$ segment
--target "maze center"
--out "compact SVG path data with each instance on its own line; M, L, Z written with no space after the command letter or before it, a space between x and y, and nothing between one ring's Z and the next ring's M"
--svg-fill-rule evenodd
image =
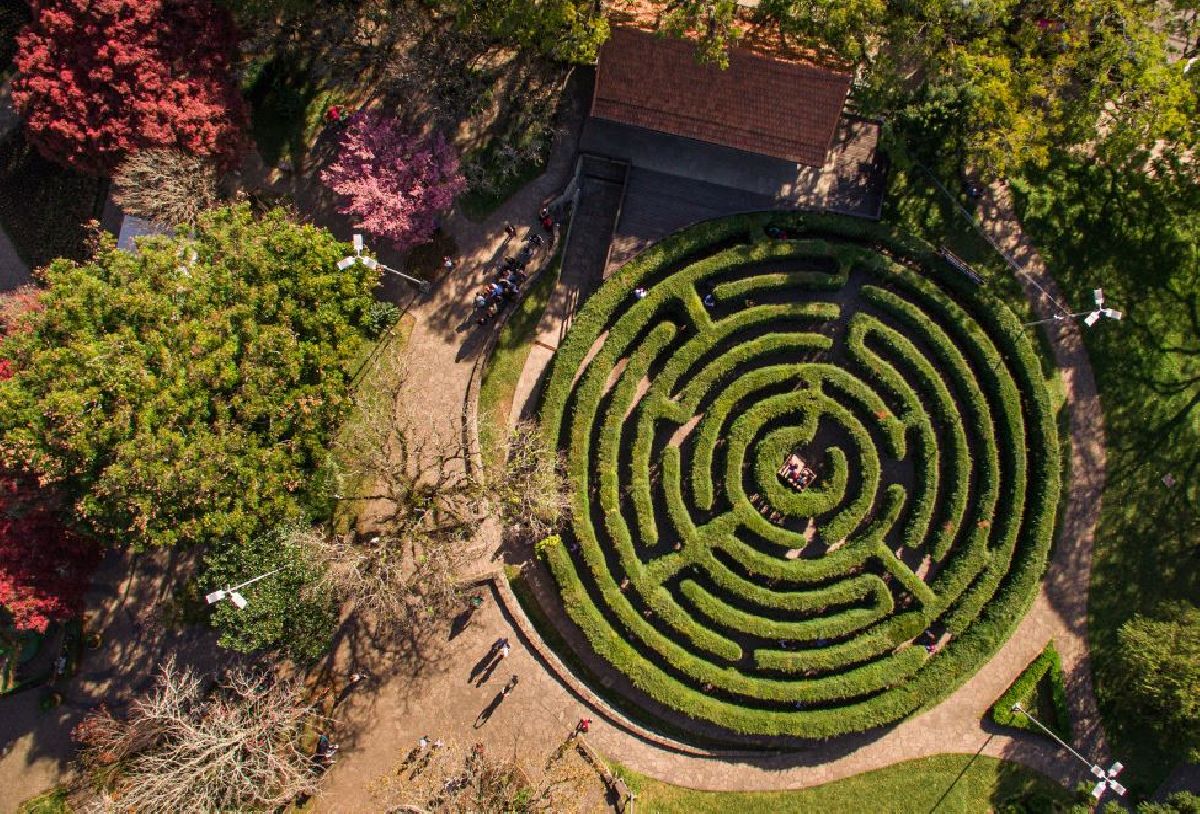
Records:
M1045 564L1058 485L1057 450L1053 418L1036 357L1010 312L986 293L957 286L926 247L908 244L880 227L834 218L773 213L714 222L679 233L628 264L588 301L557 355L543 405L544 425L567 455L574 516L564 545L544 547L566 609L600 656L638 688L633 700L677 723L698 720L735 733L824 737L888 723L931 702L965 679L992 653L1026 608Z

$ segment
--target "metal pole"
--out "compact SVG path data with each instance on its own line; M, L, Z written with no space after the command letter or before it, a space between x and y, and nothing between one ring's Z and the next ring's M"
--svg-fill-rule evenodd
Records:
M395 274L415 285L422 293L428 291L430 284L428 281L419 279L387 266L381 263L377 263L377 267L383 271Z
M1053 316L1049 318L1023 323L1021 324L1025 327L1037 325L1051 322L1055 322L1086 316L1093 312L1087 311L1079 312Z
M1046 727L1018 704L1014 704L1010 709L1020 712L1079 760L1087 766L1091 772L1096 766L1085 758L1057 735Z
M997 244L995 240L979 225L971 214L963 208L932 172L920 162L913 162L921 168L961 215L968 220L973 227L1004 259L1011 268L1039 291L1058 311L1066 313L1069 309L1061 304L1018 264L1012 256Z
M229 592L235 591L242 588L280 572L285 569L281 567L267 573L258 576L231 588L227 588L226 591Z

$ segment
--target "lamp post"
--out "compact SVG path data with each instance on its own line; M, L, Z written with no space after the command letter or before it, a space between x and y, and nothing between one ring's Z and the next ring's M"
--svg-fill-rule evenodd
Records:
M1092 327L1102 318L1108 318L1120 321L1123 317L1123 312L1104 306L1104 295L1102 289L1098 288L1093 291L1096 308L1095 310L1061 314L1057 314L1049 318L1023 323L1026 327L1050 322L1054 322L1081 317L1086 326Z
M414 277L380 263L372 257L363 254L364 250L364 242L362 234L356 233L353 236L354 255L348 256L338 262L337 268L344 271L359 261L369 269L395 274L412 284L423 294L429 291L430 286L429 282Z
M206 595L207 604L214 604L228 597L237 609L243 609L248 605L248 601L238 590L280 572L284 568L277 569L253 578L235 586L215 591Z
M1022 714L1089 768L1089 773L1098 780L1091 793L1092 797L1099 801L1106 790L1110 789L1120 796L1125 796L1126 788L1115 779L1125 767L1119 762L1115 762L1107 770L1085 758L1034 717L1018 703L1012 706L1011 710Z

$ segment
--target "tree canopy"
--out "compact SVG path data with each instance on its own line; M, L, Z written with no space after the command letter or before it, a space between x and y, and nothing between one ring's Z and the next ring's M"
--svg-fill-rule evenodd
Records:
M18 37L17 74L12 87L13 105L23 115L28 138L46 157L87 173L107 176L131 151L148 147L172 148L229 161L237 158L246 119L244 103L230 71L235 40L229 15L206 0L33 0L33 23Z
M337 159L321 173L321 180L344 199L338 210L357 219L357 226L372 235L389 240L398 248L405 249L430 241L436 228L438 217L450 208L456 195L465 190L467 184L460 172L457 153L438 132L429 136L408 134L399 119L374 111L365 111L354 115L340 141Z
M1153 616L1136 615L1121 627L1118 635L1120 644L1117 681L1125 691L1125 699L1142 711L1144 723L1179 746L1189 760L1200 758L1200 608L1184 601L1162 604Z
M336 265L349 249L322 229L295 223L280 209L256 219L245 205L206 212L192 233L142 239L135 253L118 250L106 236L90 262L55 261L45 271L40 311L30 316L29 330L6 339L5 354L13 363L14 376L0 383L0 448L9 464L37 473L65 495L80 526L104 540L138 547L247 538L282 521L310 516L321 507L322 488L312 480L345 407L354 364L363 349L375 274L358 263L343 272Z
M306 540L303 529L280 527L260 535L247 542L219 543L210 548L204 559L206 569L200 579L206 593L236 585L266 574L270 575L240 590L249 603L240 609L227 600L214 606L212 623L222 633L219 642L224 647L247 653L262 649L279 648L294 658L305 660L315 658L328 647L336 618L333 594L325 590L320 566Z
M37 486L37 479L29 473L9 471L0 466L0 606L7 615L0 614L0 638L6 625L18 631L30 630L44 632L51 622L69 618L80 610L92 570L98 559L99 550L95 543L71 532L62 522L54 491ZM4 338L21 329L23 317L37 307L33 288L26 288L0 296L0 381L12 378L12 368L5 355Z
M599 48L608 36L608 21L593 0L451 0L445 4L455 15L460 26L466 30L480 33L488 38L535 50L550 59L583 64L594 62Z
M1158 6L1133 0L1048 0L1033 7L1013 0L938 0L916 3L906 0L763 0L754 9L741 9L731 0L656 0L660 29L696 39L700 58L723 63L728 49L743 36L793 50L857 73L855 93L861 113L895 116L936 97L954 108L952 139L967 160L990 174L1003 175L1026 161L1045 163L1053 146L1092 143L1101 124L1102 141L1121 154L1151 146L1160 140L1191 145L1195 139L1198 71L1186 75L1184 62L1171 63ZM1189 43L1195 28L1195 12L1180 0L1165 20Z

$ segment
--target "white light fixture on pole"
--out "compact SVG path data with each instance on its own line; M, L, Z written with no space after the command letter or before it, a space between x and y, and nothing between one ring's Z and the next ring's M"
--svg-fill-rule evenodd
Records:
M377 270L394 274L416 286L421 293L426 293L430 287L430 282L416 278L380 263L376 259L363 254L365 248L363 236L356 232L353 236L353 246L355 254L344 258L337 263L337 268L343 271L353 266L356 262L360 262L370 270Z
M1083 311L1074 313L1060 314L1045 319L1024 323L1025 326L1030 326L1080 317L1084 317L1083 321L1087 327L1092 327L1103 317L1118 320L1123 319L1123 312L1104 306L1105 299L1102 289L1098 288L1093 291L1096 309L1091 311Z
M248 605L248 601L238 590L280 572L284 568L279 568L249 580L238 585L209 593L205 597L208 604L214 604L227 597L239 609L243 609Z
M1124 768L1122 763L1114 762L1111 767L1106 770L1097 764L1093 764L1036 719L1018 703L1012 706L1010 710L1021 713L1075 757L1089 767L1090 774L1098 780L1091 793L1092 797L1099 801L1106 790L1110 789L1118 795L1123 797L1126 793L1126 788L1115 779Z

